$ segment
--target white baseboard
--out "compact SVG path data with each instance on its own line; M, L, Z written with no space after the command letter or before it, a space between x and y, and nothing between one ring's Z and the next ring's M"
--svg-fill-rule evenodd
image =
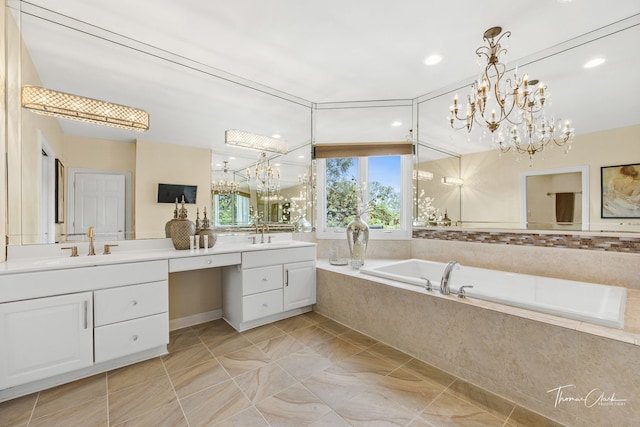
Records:
M195 325L222 318L223 314L222 309L216 310L200 313L193 315L176 319L171 319L169 323L169 330L171 331Z

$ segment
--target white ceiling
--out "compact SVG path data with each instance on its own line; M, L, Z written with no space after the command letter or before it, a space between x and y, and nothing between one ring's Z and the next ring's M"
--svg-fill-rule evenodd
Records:
M446 119L454 92L462 96L480 70L475 52L487 27L500 26L511 32L505 62L548 84L554 114L571 120L578 134L640 123L640 48L640 1L567 0L471 0L440 2L413 0L326 0L313 2L296 0L152 0L33 0L29 2L9 1L14 9L22 8L21 30L31 56L45 87L147 109L151 117L151 130L142 134L66 121L61 122L67 133L122 140L139 138L212 148L222 160L235 153L224 147L224 130L235 128L267 135L279 132L294 148L310 142L312 126L316 132L316 141L354 141L403 140L418 119L420 141L460 154L488 149L473 136L451 130ZM596 55L608 59L602 67L586 70L581 65ZM436 52L445 58L436 66L426 66L422 60ZM312 120L310 107L316 102L319 109ZM411 106L413 98L419 101L417 113ZM401 126L391 127L393 121L403 122Z

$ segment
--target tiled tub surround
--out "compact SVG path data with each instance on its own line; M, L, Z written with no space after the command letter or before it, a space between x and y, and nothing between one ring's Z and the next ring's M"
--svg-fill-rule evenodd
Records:
M620 426L635 426L640 418L640 383L637 379L640 363L640 293L631 289L628 299L626 325L622 333L613 329L528 311L474 299L461 300L452 295L444 296L408 285L363 275L348 268L331 266L324 260L318 263L317 302L316 310L326 316L394 347L467 381L559 422L573 426L615 425ZM562 401L556 404L557 392L549 391L564 386L563 397L581 398L598 389L590 395L627 400L607 406L607 402L587 407L584 402Z
M156 426L292 426L407 425L413 427L432 427L465 425L507 427L556 426L556 424L475 387L408 355L313 312L240 333L220 320L172 332L168 355L39 392L0 404L0 426Z

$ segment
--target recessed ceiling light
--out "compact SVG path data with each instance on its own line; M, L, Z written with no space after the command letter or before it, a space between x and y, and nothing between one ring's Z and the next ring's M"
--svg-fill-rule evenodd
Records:
M572 0L557 0L558 3L568 3L572 2Z
M593 68L598 66L602 64L606 61L605 58L600 57L589 60L587 63L584 64L584 68Z
M223 165L219 163L218 163L214 165L217 167L221 167Z
M281 138L281 135L279 134L274 134L273 133L272 138L276 138L277 139Z
M302 159L306 157L303 155L298 155L298 158Z
M237 158L233 157L229 157L229 160L234 160Z
M391 125L391 126L396 127L398 127L402 125L402 122L398 121L394 121Z
M442 56L437 54L432 54L434 55L431 55L424 60L424 63L427 65L433 65L437 64L442 61L443 57Z

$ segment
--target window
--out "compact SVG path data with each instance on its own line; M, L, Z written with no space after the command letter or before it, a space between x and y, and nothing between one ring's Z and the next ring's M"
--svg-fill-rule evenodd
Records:
M249 211L249 195L239 194L234 195L215 195L214 199L215 219L215 225L220 226L241 224L245 224L249 223L249 219L248 215Z
M411 235L411 185L410 181L411 155L395 155L390 156L331 158L317 160L318 180L318 213L317 236L321 238L336 238L336 233L344 233L347 225L360 211L362 219L370 226L370 239L408 239Z

